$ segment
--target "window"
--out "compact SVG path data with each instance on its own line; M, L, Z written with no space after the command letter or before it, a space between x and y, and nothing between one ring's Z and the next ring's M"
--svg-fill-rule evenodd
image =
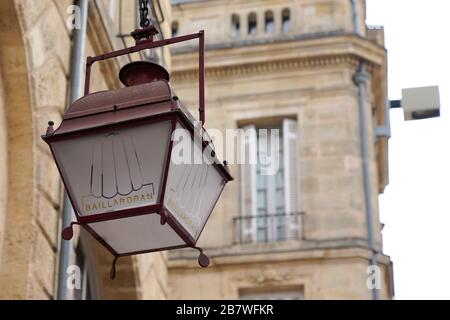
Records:
M241 207L240 242L263 242L282 241L298 237L299 223L297 201L298 203L297 140L297 124L295 120L286 118L278 126L259 126L251 125L244 127L245 139L241 139L241 152L245 152L245 159L257 159L254 164L241 164Z
M178 34L179 30L179 26L177 21L174 21L171 26L171 31L172 37L176 37Z
M238 15L234 14L233 13L231 20L231 36L236 39L240 37L240 31L241 33L240 26L240 19Z
M289 32L291 28L291 23L290 10L286 8L282 12L282 32L285 33Z
M265 32L268 33L273 33L275 30L274 20L274 16L272 11L266 11L265 16Z
M257 31L257 17L255 13L250 13L248 17L248 34L252 36L256 35Z

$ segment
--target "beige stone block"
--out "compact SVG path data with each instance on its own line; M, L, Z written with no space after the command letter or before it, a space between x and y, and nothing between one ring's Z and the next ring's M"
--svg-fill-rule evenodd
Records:
M36 106L37 108L44 107L53 107L64 108L67 102L66 97L68 87L67 86L67 78L61 65L57 61L56 59L52 58L32 73L32 83L35 90L34 94Z
M304 144L302 140L300 144L300 155L302 159L312 158L314 159L318 157L319 157L320 152L320 148L318 143L305 143Z
M37 20L39 20L49 8L53 2L52 0L18 0L14 2L18 3L17 4L18 11L20 15L23 26L25 30L29 29L36 24ZM54 16L53 18L59 18Z
M165 252L157 252L155 253L145 254L136 256L135 262L137 263L140 287L140 292L143 299L162 299L166 298L167 276L168 271L166 262L167 256Z
M59 229L59 216L60 212L59 205L57 207L45 198L47 197L42 194L43 193L39 193L38 198L38 222L43 231L53 247L56 248L58 247L58 241L59 237L58 233Z
M330 176L338 174L342 174L345 173L345 168L343 159L338 157L322 158L312 160L300 160L300 168L301 176Z
M30 28L25 37L31 59L31 67L36 69L53 57L57 57L66 72L68 72L69 67L71 44L70 33L66 30L65 23L59 15L54 6L49 6L38 22Z
M39 19L38 26L41 30L43 37L44 45L44 49L48 52L50 52L58 49L58 47L64 47L68 53L70 50L69 33L66 27L65 21L60 16L56 6L53 4L47 8L44 13Z
M347 194L349 195L360 187L359 183L359 179L357 179L353 176L331 176L329 177L321 177L319 181L320 189L320 193L331 194Z
M55 250L39 228L35 228L35 235L32 258L31 271L34 276L39 280L48 292L53 292L54 288L54 284L56 267L56 250Z
M352 197L348 196L324 194L316 193L317 194L308 195L313 203L314 209L311 213L318 212L330 212L334 210L348 210L352 209L351 203Z
M165 288L167 284L165 282L161 282L162 279L159 278L156 270L158 269L153 269L152 272L148 273L141 285L141 292L143 300L157 300L166 299Z
M40 282L33 277L30 283L27 295L27 299L30 300L47 300L52 299L52 298Z
M0 275L0 285L2 286L2 290L0 292L0 298L3 300L23 300L27 299L27 278L23 274L19 275L9 274L4 275ZM18 272L20 271L15 271Z
M301 192L304 194L315 194L319 192L320 190L319 179L315 177L303 177L302 175L301 180Z
M30 62L30 68L37 68L44 64L47 57L46 54L42 32L39 26L34 26L27 34L26 39L27 45L29 49L29 56L31 57Z
M56 6L62 19L63 19L65 23L69 17L69 13L66 13L69 11L71 14L72 12L73 11L69 10L69 7L73 5L74 1L72 0L57 0L59 1L55 1Z
M36 180L41 190L47 194L51 201L55 204L59 203L61 198L62 186L58 170L54 161L49 155L42 153L40 157L37 158L36 162Z
M303 123L309 123L316 122L318 118L317 111L314 109L310 108L306 108L306 109L300 111L300 113L299 120Z
M318 108L317 113L317 120L321 122L330 122L343 121L347 121L349 117L349 110L350 109L345 106L339 106L335 107L335 102L327 102L325 103L332 106L330 107L324 107Z
M166 252L156 252L158 253L153 253L154 267L155 273L164 288L167 284L167 278L168 274L167 265L167 257Z
M349 132L350 131L347 122L331 122L324 124L305 124L301 130L301 136L304 140L313 142L324 141L333 141L347 139L351 138Z
M0 47L1 52L0 59L2 66L2 71L3 75L8 81L3 82L6 86L12 79L10 78L14 77L23 76L28 71L27 66L25 60L25 55L21 53L23 53L23 48L20 44L11 45Z
M362 172L362 160L360 156L355 156L347 155L349 156L345 156L345 170L350 173L355 172Z
M340 141L324 141L319 143L320 151L320 155L324 157L333 157L354 156L360 156L360 146L358 141L354 140L342 140Z

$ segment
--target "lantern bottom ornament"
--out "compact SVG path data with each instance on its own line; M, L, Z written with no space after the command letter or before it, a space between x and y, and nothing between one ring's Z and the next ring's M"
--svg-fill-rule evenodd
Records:
M198 250L199 252L198 263L201 267L206 268L210 265L210 260L208 256L204 253L202 248L195 246L191 248L193 248ZM83 225L77 222L71 222L71 223L68 227L64 228L61 234L62 238L67 241L71 240L73 237L74 233L73 229L73 225L78 225L82 226ZM117 261L120 257L120 255L116 256L114 256L110 273L110 279L115 279L116 273L116 263ZM165 224L164 223L161 218L161 224Z
M198 264L206 268L211 260L196 243L226 184L233 179L225 162L218 161L213 144L204 127L204 78L204 32L153 42L153 37L157 32L153 26L135 31L136 43L134 47L87 58L85 95L73 103L64 114L60 126L55 130L51 121L43 140L49 145L77 219L62 230L62 238L69 241L73 236L73 225L80 225L107 249L114 257L110 277L115 278L117 258L125 256L182 248L192 248L199 251ZM169 82L169 74L162 66L146 61L132 62L121 69L119 77L125 87L115 90L89 93L90 70L93 63L146 49L158 47L199 38L199 123L192 115L183 103L173 92ZM193 157L179 157L188 154Z

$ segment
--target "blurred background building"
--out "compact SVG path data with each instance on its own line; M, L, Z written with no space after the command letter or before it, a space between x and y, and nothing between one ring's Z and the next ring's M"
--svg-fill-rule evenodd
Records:
M226 129L276 128L280 130L279 150L281 167L275 176L263 176L258 166L234 166L235 159L227 159L236 181L227 187L199 241L213 261L208 269L197 266L197 253L187 250L140 255L119 260L116 279L109 280L111 255L81 231L74 242L72 262L82 268L81 290L71 290L71 299L235 299L239 298L326 299L371 299L374 291L367 287L368 268L375 260L380 272L379 298L390 299L393 295L392 262L382 251L382 225L379 220L378 197L388 183L388 151L387 112L387 60L382 27L371 28L365 25L365 0L150 0L153 19L163 38L206 30L207 128ZM71 31L66 24L73 12L71 0L2 0L0 8L0 299L56 299L58 289L58 272L63 188L49 150L40 139L50 119L58 125L69 98ZM120 67L131 60L155 59L171 71L171 81L177 93L195 113L197 102L197 55L194 43L95 64L92 78L93 92L121 87L117 77ZM133 45L129 33L138 26L137 0L89 0L86 55L95 55ZM244 146L249 154L259 155L258 142L266 136L248 136Z

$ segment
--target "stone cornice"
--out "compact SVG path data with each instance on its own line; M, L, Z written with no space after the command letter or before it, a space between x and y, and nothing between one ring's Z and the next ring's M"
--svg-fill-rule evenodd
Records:
M264 74L272 72L280 72L290 70L337 65L348 65L356 68L360 60L358 56L351 54L344 54L340 55L335 55L321 56L283 60L263 61L265 62L243 64L219 67L206 68L206 78L220 78L232 76L259 74ZM198 74L196 70L185 70L181 71L176 71L172 73L172 81L181 81L194 80L198 79ZM373 65L369 62L368 66L369 72L373 69Z
M357 36L352 33L348 33L343 30L334 30L332 31L327 31L314 33L300 34L278 34L268 37L261 37L237 39L231 41L215 43L211 43L206 45L206 50L212 50L229 49L245 47L256 46L281 43L286 43L296 41L316 39L325 38L335 36ZM170 49L174 55L179 54L190 53L198 51L196 46L186 46L184 47ZM358 36L357 37L364 39Z
M270 246L270 244L256 244L242 245L220 248L210 248L205 250L213 262L212 266L223 266L227 265L263 263L287 261L306 260L312 261L314 260L357 259L370 260L370 251L367 245L367 241L363 239L344 239L329 242L325 241L323 243L312 241L308 242L300 242L294 245L293 243L276 243L277 247ZM194 252L188 251L170 252L168 264L169 269L184 268L196 268L197 256ZM389 264L389 256L380 253L379 258L379 264Z
M375 43L366 39L353 35L342 34L285 42L278 42L247 46L237 46L218 49L211 49L207 51L207 76L211 77L256 74L264 72L289 70L321 66L349 64L353 66L357 61L366 61L370 72L374 67L378 68L383 67L386 61L386 50ZM186 52L172 55L173 61L173 70L172 75L174 80L195 79L198 66L198 56L196 52Z

